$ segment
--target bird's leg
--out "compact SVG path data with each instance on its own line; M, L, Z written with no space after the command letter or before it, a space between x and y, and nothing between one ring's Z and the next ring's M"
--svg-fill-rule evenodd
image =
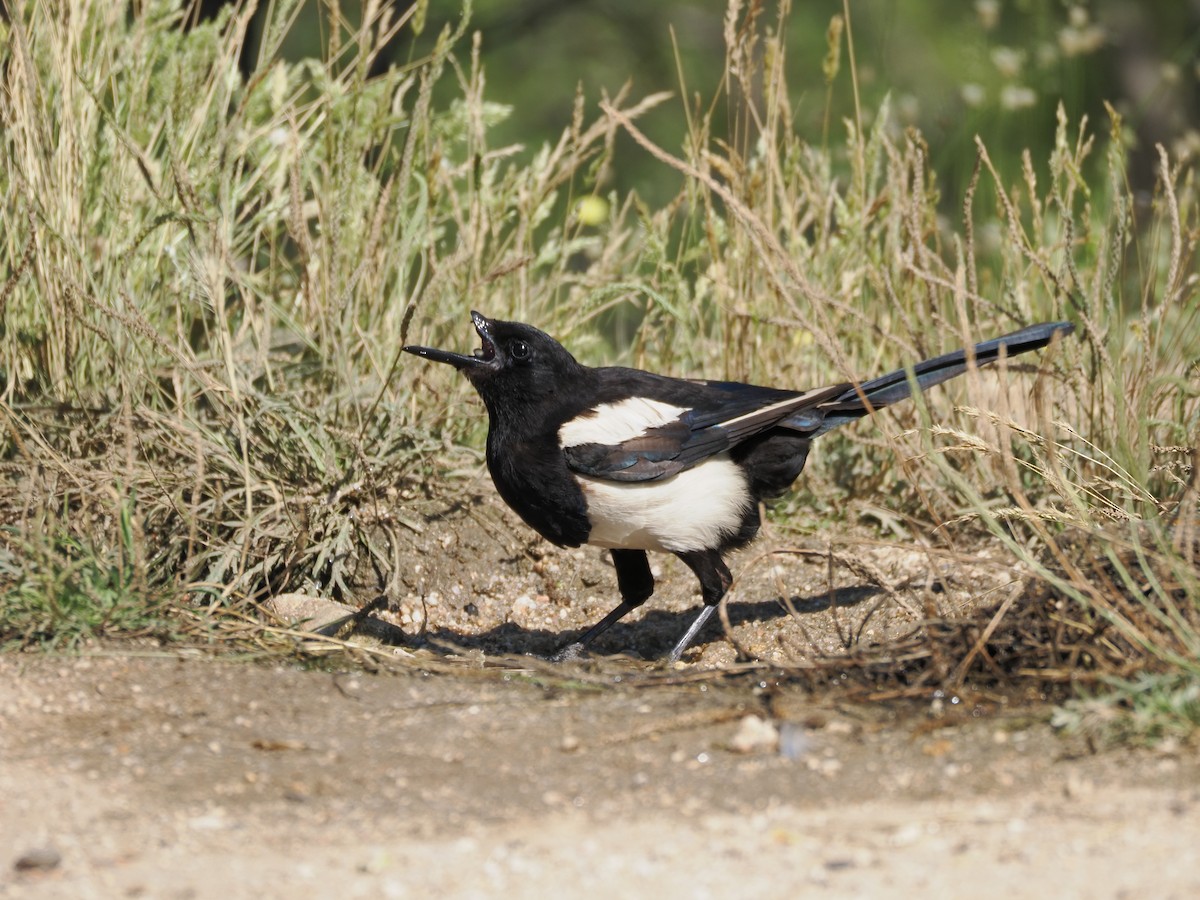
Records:
M562 648L554 657L557 662L574 659L599 636L630 612L645 602L653 594L654 582L645 550L612 549L611 554L616 571L618 587L622 597L621 603L591 628L578 640Z
M732 576L718 551L709 550L682 552L676 554L695 574L699 578L704 606L687 630L668 655L668 661L677 662L715 611L719 603L732 583Z

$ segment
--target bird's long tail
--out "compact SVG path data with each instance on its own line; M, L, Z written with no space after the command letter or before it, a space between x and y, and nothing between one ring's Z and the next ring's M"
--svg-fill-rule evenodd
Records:
M823 414L821 424L812 436L822 434L842 424L861 418L871 411L908 398L914 393L908 369L900 369L848 388L841 393L819 404L817 408ZM1072 333L1074 326L1066 321L1036 325L977 344L972 351L976 367L994 362L1004 356L1009 358L1047 346L1056 335ZM962 374L968 369L968 352L962 349L918 363L910 369L917 388L922 391Z

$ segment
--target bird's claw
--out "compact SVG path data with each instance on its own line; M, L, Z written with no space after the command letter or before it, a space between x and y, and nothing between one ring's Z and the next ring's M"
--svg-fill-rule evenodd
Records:
M585 645L580 642L575 642L565 646L550 657L550 661L557 663L572 662L582 659L585 649Z

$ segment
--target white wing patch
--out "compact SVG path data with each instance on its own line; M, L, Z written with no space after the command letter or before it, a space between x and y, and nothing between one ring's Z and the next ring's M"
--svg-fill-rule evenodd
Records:
M720 454L692 468L660 481L619 483L577 475L587 502L587 514L592 526L587 543L603 547L683 552L718 547L724 538L736 531L752 502L744 473L726 454Z
M603 404L564 423L558 431L560 446L564 448L591 443L613 446L642 435L648 430L675 420L688 410L658 401L636 397L613 403Z

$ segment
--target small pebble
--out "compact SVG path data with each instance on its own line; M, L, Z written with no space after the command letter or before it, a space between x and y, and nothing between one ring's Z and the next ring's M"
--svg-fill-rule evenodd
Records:
M793 722L786 722L779 728L779 752L785 759L796 760L812 751L813 745L806 728Z
M755 715L747 715L741 721L737 731L731 741L729 747L732 751L739 753L749 753L757 751L774 751L779 745L780 738L779 732L774 724Z
M50 871L58 867L62 860L60 852L52 846L47 846L29 850L19 857L14 864L14 869L21 872L38 871Z

